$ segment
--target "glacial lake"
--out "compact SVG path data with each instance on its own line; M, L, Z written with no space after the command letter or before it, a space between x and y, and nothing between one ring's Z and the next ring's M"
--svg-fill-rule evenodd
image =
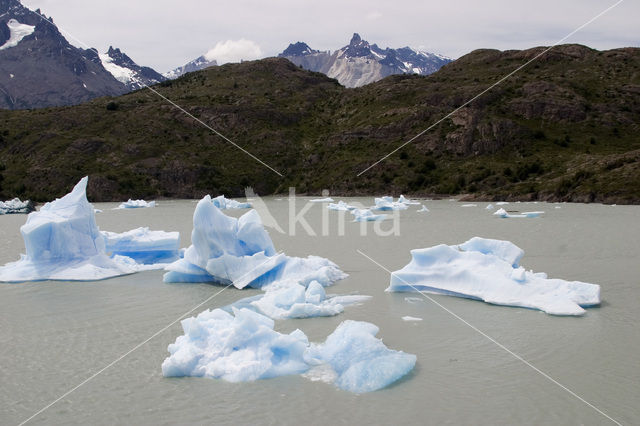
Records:
M299 327L312 341L321 342L345 319L369 321L381 328L378 335L388 347L418 355L414 372L384 390L358 395L298 375L241 384L203 378L163 378L160 365L168 355L167 348L183 331L177 322L31 420L28 424L95 425L250 424L254 425L347 424L577 424L594 425L615 423L428 299L414 293L385 293L390 275L359 253L358 249L390 270L398 270L410 261L409 249L460 243L474 236L509 240L525 250L522 266L558 278L601 284L602 306L588 309L584 317L555 317L533 310L495 306L481 302L445 296L430 297L621 424L639 424L640 418L640 207L573 204L513 203L501 207L514 211L545 211L541 218L499 219L479 201L475 207L462 207L465 203L448 201L423 201L431 212L419 214L417 205L399 213L398 235L376 236L374 226L387 233L396 222L352 223L350 214L326 210L326 204L313 204L303 217L317 236L309 235L299 222L294 236L268 228L277 249L294 256L319 255L334 261L350 276L329 289L327 293L372 295L369 300L335 317L277 321L276 330L287 333ZM161 271L152 271L96 282L44 282L0 285L0 425L19 424L223 288L206 284L163 284ZM141 226L181 233L181 246L189 246L195 200L161 200L154 209L112 210L117 203L95 203L98 224L102 230L120 232ZM25 248L18 228L27 220L25 215L0 216L0 264L16 260ZM227 288L192 314L226 305L260 291ZM264 198L266 208L283 230L288 231L290 210L287 198ZM372 205L373 197L343 199ZM295 213L300 213L308 199L298 198ZM403 315L424 319L413 322L402 321ZM246 211L225 211L237 217Z

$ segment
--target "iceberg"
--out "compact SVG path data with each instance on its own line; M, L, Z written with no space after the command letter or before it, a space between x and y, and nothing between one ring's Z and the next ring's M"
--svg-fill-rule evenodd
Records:
M333 203L334 201L335 200L329 197L325 197L327 198L312 199L308 202L317 203Z
M130 257L140 264L151 264L170 263L179 259L180 255L179 232L152 231L147 227L142 227L122 233L117 233L106 231L100 231L105 241L106 253L112 256L116 255Z
M525 252L511 242L475 237L464 243L456 246L440 245L429 248L411 250L412 261L403 268L391 274L390 286L385 291L396 292L424 292L449 295L484 301L493 304L537 309L552 315L582 315L586 312L583 308L600 304L600 286L596 284L547 278L546 274L527 271L518 264Z
M407 203L399 202L395 202L392 197L388 196L384 196L374 199L375 205L372 209L385 211L394 210L404 210L408 209Z
M410 205L417 205L421 204L420 202L408 199L404 197L405 196L401 194L398 200L398 204L399 203Z
M488 204L485 208L486 210L490 210L494 209L494 208L493 204Z
M416 322L423 321L423 319L418 317L407 316L403 316L402 319L403 321L410 322Z
M350 211L356 209L356 207L348 204L343 201L339 201L338 203L329 203L327 207L329 210L346 211Z
M217 207L222 210L229 209L247 209L252 207L252 203L246 202L242 203L235 200L225 198L224 194L212 199L212 203Z
M327 259L311 256L304 258L291 257L276 252L271 239L265 229L257 212L253 209L237 219L225 215L212 201L208 195L197 203L193 218L192 244L185 252L184 257L166 267L167 272L164 276L164 282L208 282L226 285L231 284L240 289L247 287L259 288L278 281L286 280L306 286L315 279L325 287L346 276L335 264Z
M477 204L464 204L460 207L466 207L464 208L473 207L477 207Z
M162 372L165 377L195 376L221 379L232 382L243 382L304 373L325 364L336 373L331 375L338 387L353 392L361 393L380 389L398 380L412 370L416 361L416 356L388 349L376 336L378 329L375 325L363 322L345 321L326 339L325 343L317 345L310 344L306 335L297 329L287 335L274 331L274 320L250 310L233 308L231 314L221 309L207 310L194 317L182 321L183 335L178 337L174 343L168 346L169 356L162 362Z
M493 215L495 215L501 218L534 218L538 217L542 214L544 214L544 212L543 211L539 211L525 212L518 214L511 214L506 211L502 208L500 208L500 209L493 213Z
M154 201L148 202L144 200L134 200L130 199L126 202L121 204L116 208L119 209L123 209L144 208L151 208L156 206L156 202Z
M422 205L421 209L417 210L417 212L429 212L429 209L424 205Z
M364 393L381 389L393 383L408 373L414 368L416 361L416 356L387 348L381 340L375 337L379 330L374 324L358 321L346 320L339 325L323 344L311 344L305 355L306 361L311 365L319 366L328 365L335 373L335 385L344 390L356 393Z
M33 202L29 200L21 201L18 197L8 201L0 202L0 215L11 214L27 214L35 210Z
M308 286L288 281L275 283L267 287L264 295L245 298L234 303L229 307L223 309L228 310L234 307L251 309L273 319L306 318L338 315L344 311L345 306L360 303L370 298L370 296L354 295L326 295L324 286L314 279Z
M126 240L131 241L131 252L141 251L154 252L154 246L163 247L157 239L151 238L147 242L140 234L140 230L135 230L125 234L101 233L96 224L94 207L86 199L86 189L88 178L84 176L70 193L61 198L45 204L39 211L30 213L25 224L20 229L26 248L26 255L21 255L20 260L8 264L0 268L0 282L17 282L47 280L74 280L79 281L100 280L163 266L151 263L154 259L147 257L148 264L139 264L133 258L122 255L125 251L115 250L110 256L107 250L107 243L124 249ZM148 236L157 237L165 233L148 231ZM166 233L172 235L168 239L177 241L177 233Z
M350 211L354 217L354 222L360 222L371 221L384 220L389 216L386 214L375 214L369 209L355 209Z

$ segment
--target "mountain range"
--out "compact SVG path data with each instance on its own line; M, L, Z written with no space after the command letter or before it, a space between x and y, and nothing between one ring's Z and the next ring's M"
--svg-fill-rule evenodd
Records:
M206 194L242 195L247 185L260 194L286 193L291 186L299 193L315 193L328 188L332 195L405 194L428 196L451 194L472 199L544 200L625 203L640 203L640 73L640 48L624 48L600 51L579 45L558 45L468 105L468 101L523 64L544 52L546 47L504 51L484 49L471 52L430 75L394 75L359 88L348 89L323 74L304 70L282 57L212 67L157 84L154 89L282 174L274 173L155 94L142 89L116 98L101 98L72 107L14 111L0 110L0 200L16 197L47 201L62 195L83 176L90 175L89 198L98 201L164 197L199 198ZM419 134L417 138L366 172L360 173Z
M184 74L217 65L216 60L201 56L162 75L151 68L139 65L118 48L110 47L107 52L100 53L95 49L83 49L71 45L59 30L51 18L44 15L38 10L32 11L22 5L19 0L0 0L0 109L26 109L79 104L101 96L116 96L170 79L178 78ZM383 49L362 39L355 33L350 44L332 53L313 50L303 42L292 44L279 55L306 69L321 72L337 80L347 87L356 87L376 81L389 75L411 73L426 75L435 71L451 59L442 56L415 50L408 47L397 49Z
M452 61L450 58L432 53L424 52L407 47L395 49L389 48L383 49L362 39L359 34L354 33L350 43L346 46L333 52L314 50L303 42L291 44L278 56L285 58L307 70L319 72L336 79L345 87L358 87L375 82L390 75L399 74L410 74L427 75L436 71L444 65Z

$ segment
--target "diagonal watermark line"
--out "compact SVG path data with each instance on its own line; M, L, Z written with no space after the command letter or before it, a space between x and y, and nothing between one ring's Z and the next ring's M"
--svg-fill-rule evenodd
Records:
M357 178L401 149L426 133L451 116L500 84L560 44L617 6L625 0L618 0L617 2L599 13L586 22L581 25L531 59L504 76L500 79L478 94L450 112L424 130L419 133L363 170L357 176Z
M232 140L189 112L179 105L148 85L141 81L137 81L142 87L149 90L171 105L185 114L207 129L249 156L282 178L283 175L272 167L234 142ZM43 21L49 23L63 33L69 38L76 41L79 44L87 49L92 49L91 47L61 27L54 24L43 16L27 8L31 12L37 16Z
M194 311L213 299L234 284L232 282L183 314L169 324L158 331L107 365L80 383L72 388L50 403L20 423L19 426L21 426L27 423L84 385L141 347L171 327ZM263 265L270 261L270 258L269 258L241 276L238 281L250 274ZM280 252L277 255L284 253Z
M398 276L397 278L427 299L432 302L463 323L493 343L497 346L541 375L593 409L617 425L622 426L621 423L614 419L598 408L544 372L529 362L521 356L515 353L499 342L458 315L434 299L425 292L419 289ZM358 249L357 252L390 274L393 274L390 270Z

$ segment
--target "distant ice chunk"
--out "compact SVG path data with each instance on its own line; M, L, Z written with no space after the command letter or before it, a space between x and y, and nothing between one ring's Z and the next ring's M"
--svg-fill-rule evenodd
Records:
M134 200L130 199L126 202L120 204L117 209L122 209L145 208L152 208L156 206L156 202L154 201L148 202L144 200Z
M417 205L421 204L420 202L409 199L404 197L405 196L401 194L398 200L398 204L399 203L410 205Z
M502 208L501 208L492 214L501 218L534 218L538 217L545 212L541 211L536 211L511 214Z
M429 209L424 205L422 205L421 209L417 210L417 212L429 212Z
M333 203L334 201L335 200L329 197L325 197L327 198L312 199L308 202L319 203Z
M492 304L514 306L538 309L552 315L581 315L585 312L583 308L600 304L600 285L575 281L566 281L559 279L548 279L544 273L537 274L520 267L519 262L524 252L519 248L508 241L490 240L476 237L458 246L439 245L429 248L411 250L412 259L410 263L400 270L392 272L390 285L387 291L398 292L407 292L422 291L481 300Z
M350 211L356 209L356 207L350 205L343 201L339 201L338 203L332 203L328 204L327 208L330 210L345 211Z
M408 209L408 205L404 203L400 202L395 202L392 197L388 196L384 196L374 199L375 205L372 209L385 211L394 210L404 210Z
M369 209L355 209L350 211L354 217L354 222L376 221L385 219L389 216L386 214L375 214Z
M273 320L251 310L232 308L232 314L220 309L204 311L196 317L182 320L184 334L167 347L170 354L161 365L164 377L194 376L224 379L231 382L243 382L280 376L305 373L310 367L321 369L323 365L326 371L320 378L331 380L339 387L348 391L362 393L380 389L398 380L412 370L416 361L415 355L388 349L376 336L378 329L375 325L366 322L344 321L321 345L310 344L306 335L298 329L286 335L275 331Z
M477 204L464 204L460 207L466 207L464 208L473 207L477 207Z
M381 389L393 383L407 374L414 368L416 361L416 356L387 348L381 340L375 337L379 330L377 326L371 323L348 320L341 323L333 333L321 344L311 344L304 357L310 365L319 365L328 364L335 372L335 384L342 389L356 393L363 393Z
M14 199L6 201L0 201L0 215L11 214L27 214L35 210L34 204L30 200L22 201L18 198L14 198Z
M225 198L224 194L210 200L217 207L222 210L231 209L247 209L252 207L252 204L250 202L246 202L242 203L235 200Z
M414 322L423 321L423 319L418 317L407 316L403 316L402 319L403 321L410 322Z
M496 202L495 204L499 206L506 205L507 205L511 203L504 201L500 201L502 202Z
M105 239L106 253L113 256L117 255L129 257L141 264L150 264L169 263L178 260L180 248L179 241L179 232L152 231L147 227L142 227L122 233L117 233L106 231L100 231Z
M490 210L494 209L494 205L492 204L488 204L485 208L486 210Z

